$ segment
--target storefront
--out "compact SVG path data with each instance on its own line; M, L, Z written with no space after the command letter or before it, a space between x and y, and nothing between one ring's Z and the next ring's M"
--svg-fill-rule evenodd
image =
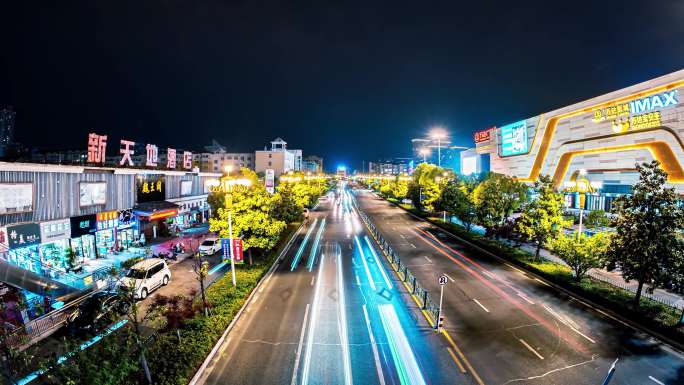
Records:
M104 257L113 252L116 251L118 216L118 211L108 211L96 214L96 226L97 230L95 233L95 241L98 257Z
M140 232L145 235L145 239L151 239L160 236L170 236L176 229L176 218L178 214L178 206L173 203L165 201L150 202L139 204L134 207L133 211L139 222Z
M7 259L11 263L38 274L42 274L42 269L39 251L40 237L40 228L38 224L34 223L25 223L10 225L2 229L0 236L0 242L8 248Z
M202 196L197 196L172 199L168 199L168 202L175 203L178 207L178 214L174 220L174 224L180 230L189 228L208 221L210 208L207 202L207 195L200 195Z
M97 258L95 238L95 234L97 230L96 217L95 213L89 215L79 216L70 218L71 242L71 246L74 253L75 259L78 262L86 262L87 260Z
M39 248L42 264L51 268L54 268L65 272L71 269L76 261L71 246L69 239L71 235L70 219L68 219L46 222L40 224L41 242Z
M117 243L118 250L125 250L132 246L139 238L139 230L137 218L135 216L132 209L118 211Z

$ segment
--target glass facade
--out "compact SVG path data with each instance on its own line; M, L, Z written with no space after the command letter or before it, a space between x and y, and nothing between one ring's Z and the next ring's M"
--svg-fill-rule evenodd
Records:
M113 229L102 230L95 233L97 252L98 257L103 257L110 253L114 250L116 241L115 234L115 229L111 228Z
M69 261L69 257L71 250L69 239L63 239L47 243L41 244L39 248L42 262L45 267L57 269L62 271L66 271L70 268Z
M22 268L33 272L37 274L42 274L42 270L38 245L29 246L15 249L8 251L8 258L9 262Z
M131 228L121 229L117 231L117 235L118 245L119 248L128 249L138 238L138 230L132 227Z
M83 262L89 259L96 259L95 248L95 237L89 234L83 236L71 239L71 245L76 257L76 261Z

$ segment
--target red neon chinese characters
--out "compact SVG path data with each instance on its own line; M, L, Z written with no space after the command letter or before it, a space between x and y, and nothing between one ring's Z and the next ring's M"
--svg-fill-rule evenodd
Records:
M88 137L88 141L87 158L89 163L105 163L105 155L107 135L99 135L94 133L90 133Z
M175 169L176 167L176 150L172 148L167 148L167 163L166 167L171 169Z
M186 169L191 169L192 167L192 153L188 151L184 151L183 154L183 168Z
M136 142L125 140L121 140L121 144L124 148L120 148L120 153L122 157L119 164L122 165L126 164L130 166L134 165L133 161L131 157L134 153L134 151L132 147Z
M157 166L158 158L158 149L156 145L151 144L147 144L146 147L146 166L155 167Z

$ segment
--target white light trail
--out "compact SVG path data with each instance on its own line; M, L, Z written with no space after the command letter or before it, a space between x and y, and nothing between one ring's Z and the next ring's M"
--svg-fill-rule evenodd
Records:
M319 314L319 301L322 273L324 268L325 254L322 254L316 283L310 321L309 322L308 335L304 360L302 378L302 385L308 385L309 379L310 365L316 326Z
M376 264L382 275L384 280L386 283L389 289L392 289L393 287L381 261L374 250L373 246L372 245L367 236L363 236L370 250L373 255L376 262Z
M426 384L412 350L394 308L391 304L382 304L378 306L383 326L385 331L399 379L402 385L426 385Z
M363 251L362 246L357 236L354 236L355 241L356 243L359 248L359 250L366 274L370 284L372 290L375 291L376 287L372 276L370 272L370 270L366 261L365 255Z
M349 347L349 342L347 330L346 307L345 301L344 284L342 265L341 259L341 253L338 248L337 256L338 286L339 299L338 297L339 311L338 326L340 335L341 345L343 356L344 375L345 379L345 385L352 385L351 367Z

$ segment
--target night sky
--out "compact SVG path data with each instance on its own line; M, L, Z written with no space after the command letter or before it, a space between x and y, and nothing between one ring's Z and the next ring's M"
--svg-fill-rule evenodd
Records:
M328 169L342 162L360 169L361 160L410 155L410 139L423 134L431 125L446 125L455 144L472 146L472 133L483 128L512 122L684 68L684 1L499 2L363 2L333 5L328 2L132 0L88 1L5 1L0 9L0 106L13 105L17 113L17 139L25 145L47 148L85 148L88 131L110 134L110 150L115 150L121 137L148 141L153 144L199 149L215 138L233 151L254 151L281 135L292 147L323 156Z

